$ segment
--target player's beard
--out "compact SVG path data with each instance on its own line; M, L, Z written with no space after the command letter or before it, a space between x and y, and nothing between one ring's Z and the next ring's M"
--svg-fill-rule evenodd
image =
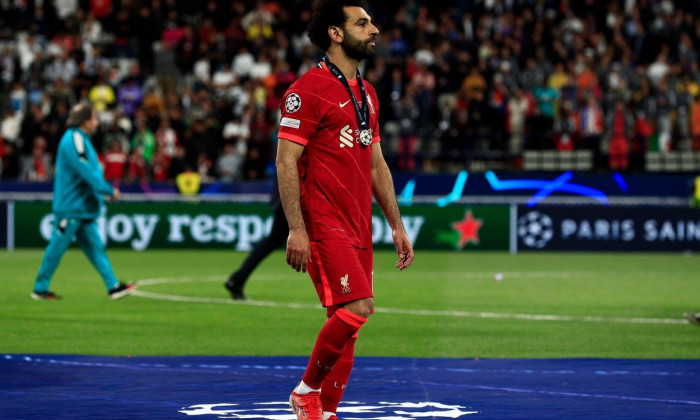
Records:
M352 59L359 61L375 56L375 51L373 46L369 45L369 42L374 41L375 37L373 36L364 41L354 37L346 32L344 37L340 45L345 55Z

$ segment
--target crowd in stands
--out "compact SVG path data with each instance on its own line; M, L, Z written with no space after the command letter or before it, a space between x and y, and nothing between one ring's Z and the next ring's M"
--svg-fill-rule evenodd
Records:
M698 67L700 40L700 4L692 0L415 0L396 2L370 1L368 9L379 29L375 58L363 63L363 76L375 85L380 99L383 146L391 166L398 171L435 171L459 168L478 156L500 156L512 168L519 169L524 149L592 150L598 170L642 170L645 151L700 150L700 71ZM70 107L80 101L90 101L98 112L100 128L93 141L104 165L105 178L114 182L169 181L184 171L198 172L204 181L264 179L272 173L280 99L288 86L322 57L305 35L311 8L310 0L25 0L0 2L0 177L43 182L52 179L52 162Z

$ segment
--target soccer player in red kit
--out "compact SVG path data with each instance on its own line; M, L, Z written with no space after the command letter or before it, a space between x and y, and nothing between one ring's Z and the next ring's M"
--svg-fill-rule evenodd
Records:
M327 53L320 63L291 85L282 99L278 149L276 162L281 199L290 230L287 242L287 263L295 270L309 273L328 318L319 333L302 380L290 395L290 405L299 420L337 420L336 412L353 366L354 347L358 332L373 311L372 196L377 200L391 227L399 258L396 267L401 270L410 266L414 257L413 249L402 223L391 176L381 151L378 121L379 104L374 88L361 78L358 70L361 60L373 56L377 31L361 1L323 0L316 3L309 31L310 40Z

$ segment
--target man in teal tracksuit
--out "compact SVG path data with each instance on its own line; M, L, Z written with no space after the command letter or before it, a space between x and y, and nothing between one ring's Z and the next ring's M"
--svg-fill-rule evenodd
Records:
M103 204L103 196L109 196L113 199L118 199L121 195L119 189L113 187L105 181L94 149L90 141L90 136L94 134L98 127L98 121L94 110L89 104L81 103L72 108L66 123L68 128L61 139L57 151L53 201L54 224L51 237L40 266L31 297L37 300L61 298L49 290L50 281L61 259L74 237L90 261L100 274L111 299L118 299L132 293L136 288L136 284L121 283L116 279L97 228L96 221L100 214Z

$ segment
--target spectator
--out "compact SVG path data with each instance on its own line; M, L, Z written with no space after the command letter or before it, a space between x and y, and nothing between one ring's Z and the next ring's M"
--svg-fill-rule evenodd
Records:
M206 44L209 48L213 48L218 36L218 31L213 22L212 18L205 18L202 22L198 29L197 33L197 37L201 45L202 44Z
M461 92L462 94L468 102L478 102L483 101L487 88L487 84L485 79L476 66L470 72L464 79L461 86Z
M128 157L123 149L122 142L117 138L112 138L109 143L109 150L105 153L103 158L104 162L104 179L111 182L117 182L123 180L125 175Z
M536 85L533 90L533 97L535 101L534 111L535 111L532 121L532 135L528 148L535 149L542 149L547 147L547 139L551 138L551 133L553 126L555 112L555 108L558 98L557 92L553 87L545 85Z
M561 102L561 103L558 115L553 124L553 139L555 148L559 151L570 151L576 148L579 142L579 124L577 115L573 110L573 106L569 100Z
M647 76L654 87L655 86L659 86L662 80L666 77L670 70L670 67L667 62L667 52L662 50L657 56L655 61L648 67L647 72Z
M271 132L272 128L266 118L263 110L256 111L250 124L250 138L248 142L248 154L245 161L243 170L245 179L255 180L256 179L263 179L266 175L266 168L269 160L272 155Z
M27 104L28 102L27 93L23 86L20 82L14 82L12 90L10 93L10 104L11 108L15 113L23 115L26 111L28 106Z
M172 159L175 155L176 149L179 144L179 140L177 132L172 128L170 119L166 117L161 119L159 127L155 133L154 137L155 139L155 147L156 153L163 155L168 160Z
M677 106L677 97L676 92L673 87L669 84L669 79L666 77L659 81L655 94L656 102L656 125L659 136L658 151L665 152L672 150L672 116Z
M136 120L136 129L131 140L131 148L132 152L136 149L140 149L140 155L138 158L143 158L145 166L150 165L156 146L156 141L153 132L147 127L145 119L141 118Z
M85 15L85 19L78 19L82 21L81 28L81 36L84 41L91 45L97 44L101 42L104 35L102 25L93 12L89 12Z
M142 101L142 108L147 118L152 118L159 117L165 114L167 109L165 102L161 95L158 91L154 86L151 86L146 89L146 93Z
M108 107L114 104L116 99L114 89L108 84L106 82L104 75L100 75L97 80L97 83L89 90L89 98L95 109L98 113L106 111Z
M226 123L223 128L222 137L225 142L235 144L237 149L241 149L241 148L247 152L247 143L250 136L250 126L249 117L246 115L243 119L241 116L234 114L231 120Z
M42 136L36 136L32 142L32 151L30 156L25 160L23 170L24 174L21 178L28 181L37 182L45 182L51 180L53 177L53 172L52 157L47 151L47 144L46 139Z
M140 66L149 73L153 70L154 60L153 44L159 38L160 34L157 21L148 5L144 4L138 9L138 15L134 20L138 30L138 36L134 37L134 41L136 45L138 54L137 56Z
M526 127L525 123L527 117L531 111L530 102L525 92L522 88L518 88L515 93L515 96L508 101L507 109L508 121L508 128L510 135L508 150L512 155L520 155L522 152L524 141Z
M235 86L236 82L235 75L231 68L230 64L227 62L223 62L218 70L215 71L211 81L212 88L217 96L221 97L230 95L231 89Z
M20 138L22 118L22 114L11 109L7 109L0 123L0 137L2 137L6 143L12 143L16 146L21 144L21 138Z
M407 93L401 100L394 103L394 114L399 123L398 164L398 168L403 171L414 171L416 167L416 152L417 140L416 125L418 121L419 111L414 105L411 96Z
M159 44L155 42L156 53L154 59L154 69L158 82L164 90L169 91L175 90L180 74L176 61L176 52L174 48L167 43L164 42Z
M691 107L690 118L690 125L692 140L692 150L696 151L700 151L700 95L696 95Z
M144 182L148 180L146 161L144 157L143 148L139 147L131 149L128 160L127 182L131 183L136 182Z
M156 151L152 159L151 166L151 171L152 175L151 180L161 182L168 180L169 169L171 160L170 156L166 155L163 150L156 149Z
M635 133L635 144L632 150L636 153L643 154L644 152L652 150L651 142L652 136L656 136L658 142L658 136L654 122L655 121L649 119L645 111L641 111L636 114ZM655 147L655 151L658 151L658 143Z
M195 61L197 56L198 40L191 24L187 24L181 29L182 33L181 35L175 35L176 39L167 41L167 48L175 48L177 52L177 64L181 72L186 74L192 72ZM166 37L165 31L164 33L163 37ZM170 29L166 28L166 32Z
M614 111L608 114L605 121L606 133L605 135L609 144L609 168L618 171L627 169L629 165L629 155L630 149L629 145L634 136L635 123L634 118L622 99L617 99L614 104Z
M230 182L239 180L242 178L241 174L247 150L244 141L240 143L226 143L222 154L218 158L216 164L216 171L220 179L225 182Z
M580 108L578 117L579 127L582 142L581 146L586 149L591 150L596 157L600 156L600 143L603 133L604 126L603 115L603 111L595 96L590 92L585 99L585 104Z
M20 174L20 160L16 145L10 142L3 140L0 144L2 147L2 153L0 157L2 163L1 168L0 178L8 180L18 179Z
M167 180L175 180L178 175L186 171L189 166L186 157L186 149L182 146L176 146L176 152L173 158L170 160L167 172Z
M132 43L132 36L135 32L130 9L125 7L116 10L114 32L115 37L112 46L114 56L122 58L130 57L134 57L134 49Z
M176 10L170 10L166 21L165 21L163 29L161 33L161 39L163 46L169 49L176 49L181 43L186 35L186 33L189 29L190 34L188 35L193 41L194 37L194 31L191 25L188 25L184 27L179 24L179 17ZM195 42L192 42L193 46L192 51L194 51L194 46ZM184 69L183 71L192 70L190 69Z
M242 26L240 18L233 17L235 18L229 20L228 26L223 29L223 35L225 46L225 53L227 57L234 57L241 47L244 45L246 36Z
M683 75L674 83L676 86L676 95L677 99L676 114L674 119L675 123L674 125L676 134L678 141L678 150L692 150L692 143L690 131L690 112L695 97L698 92L699 88L697 83L692 82L688 75Z
M257 2L256 8L247 13L242 19L241 24L245 31L247 40L251 41L271 39L273 36L272 24L274 23L274 17L270 12L266 10L263 2Z
M118 88L116 102L122 108L124 112L129 118L133 118L138 107L140 106L143 99L143 93L140 83L139 85L134 77L129 77L124 80L122 85Z
M258 81L262 81L272 73L272 64L270 54L266 51L261 51L258 55L257 59L250 70L249 76L254 80Z
M22 150L23 154L27 156L33 155L36 147L35 142L37 138L42 138L45 144L49 131L49 124L42 111L41 107L36 104L30 106L28 115L23 118L21 129L21 136L23 145Z
M207 45L200 42L199 47L200 51L198 59L194 63L193 68L193 72L198 89L206 89L210 87L212 70L211 69L211 60Z
M197 158L197 172L199 175L202 182L211 182L212 180L213 164L212 159L208 157L206 153L200 152Z
M414 73L410 79L408 89L412 92L414 104L418 110L418 127L427 127L429 120L431 107L434 101L434 92L436 84L436 80L434 75L428 68L427 63L422 63L418 65L418 70Z
M618 98L626 102L630 100L630 89L626 74L622 71L622 67L620 63L615 63L611 66L611 70L607 76L605 82L607 88L606 101L608 103L614 103Z
M69 106L65 103L56 103L47 119L48 127L47 139L49 152L55 156L60 138L62 134L62 131L65 126L69 112Z
M548 79L547 84L558 93L562 90L561 89L569 83L569 73L565 69L565 65L561 62L557 62L554 67L554 70Z
M71 89L69 85L64 82L63 79L56 79L52 87L49 91L50 100L54 107L62 103L65 107L70 108L77 102L76 98L75 91ZM81 84L77 85L74 83L79 90L82 87L92 87L92 84Z
M232 63L232 68L234 72L237 77L243 79L247 79L250 75L255 63L255 58L248 50L246 46L241 46L238 52L235 56Z
M90 10L94 16L98 19L104 19L108 17L111 12L112 14L113 8L113 4L112 0L90 0Z
M79 70L76 62L69 51L63 50L60 54L60 56L53 57L45 68L44 75L44 79L51 81L61 78L66 84L70 84L73 79L78 75Z
M602 90L599 83L599 78L595 71L593 71L589 58L579 58L580 62L581 70L577 77L576 85L578 97L578 100L582 102L588 102L588 97L593 97L596 101L600 101L602 98Z
M125 126L115 119L104 131L103 142L104 145L111 149L111 144L116 141L120 143L120 150L128 154L131 148L130 135L131 129Z
M546 80L546 75L543 68L539 67L534 57L528 57L526 63L526 68L519 75L519 85L526 91L531 92L535 90L537 86L542 86Z

